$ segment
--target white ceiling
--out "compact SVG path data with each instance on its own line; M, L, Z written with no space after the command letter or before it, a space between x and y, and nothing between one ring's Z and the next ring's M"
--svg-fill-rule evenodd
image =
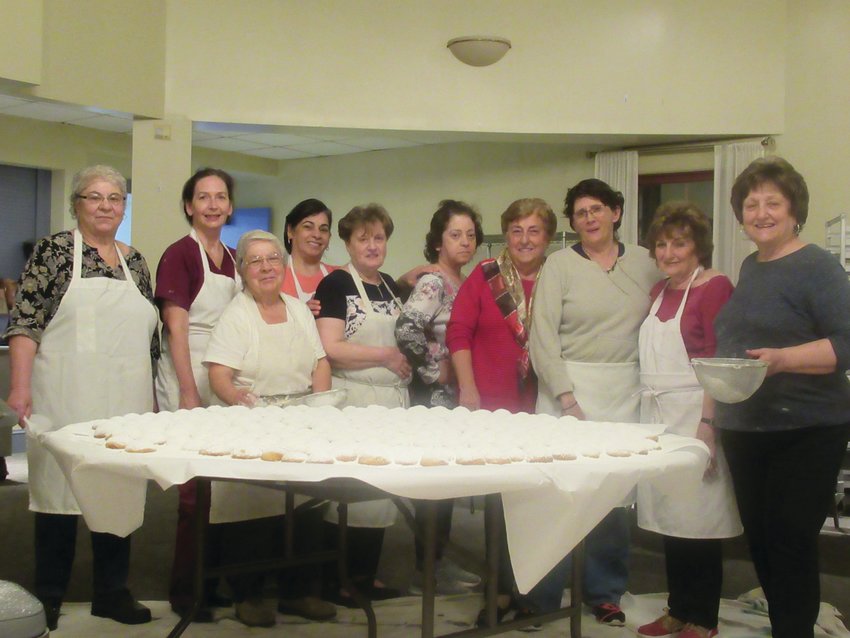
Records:
M643 144L664 144L691 140L686 136L660 136L516 134L422 131L404 131L253 125L226 123L194 122L193 127L193 144L197 146L280 160L349 154L370 151L465 141L490 142L566 143L588 146L596 150ZM133 116L127 113L0 94L0 114L72 125L131 135Z

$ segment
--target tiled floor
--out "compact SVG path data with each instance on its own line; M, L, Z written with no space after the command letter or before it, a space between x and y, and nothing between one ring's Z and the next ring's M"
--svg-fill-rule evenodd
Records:
M344 638L366 636L365 616L361 611L339 608L337 620L329 623L312 623L288 616L279 615L277 627L266 629L248 628L240 624L229 610L220 612L215 623L191 625L183 635L187 638L213 638L284 635L288 638ZM58 630L50 635L63 638L164 638L178 620L165 602L150 602L155 619L151 624L129 627L90 616L87 603L73 603L65 605ZM636 636L635 628L655 618L664 606L666 594L632 596L627 594L621 603L627 615L627 626L619 628L601 626L586 612L582 619L582 633L585 638L611 638ZM380 603L375 607L379 625L378 633L381 638L415 638L420 632L420 603L418 598L409 597ZM764 638L769 635L769 626L765 615L756 612L757 605L734 601L724 601L721 610L720 635L724 638ZM435 631L439 635L470 628L481 603L481 596L472 594L467 596L441 597L437 602L436 624ZM819 638L835 637L848 638L850 634L836 618L831 607L827 606L822 610L821 623L815 635ZM569 635L568 620L562 620L545 626L537 635L543 638ZM514 631L506 635L519 636L523 633Z

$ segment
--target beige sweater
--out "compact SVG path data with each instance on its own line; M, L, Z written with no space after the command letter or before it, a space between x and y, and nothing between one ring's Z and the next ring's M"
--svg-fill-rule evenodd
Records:
M638 331L650 308L649 290L662 276L645 248L626 244L624 252L610 272L606 272L595 262L580 255L570 246L549 256L543 267L535 294L530 342L530 356L541 385L546 387L553 397L573 390L573 383L566 373L563 361L599 363L638 362Z

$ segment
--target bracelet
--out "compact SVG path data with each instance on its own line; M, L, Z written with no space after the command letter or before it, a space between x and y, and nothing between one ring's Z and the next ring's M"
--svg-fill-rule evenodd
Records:
M571 405L564 407L562 407L562 412L568 411L578 405L577 401L574 401Z
M714 425L714 418L702 417L699 422L712 426Z

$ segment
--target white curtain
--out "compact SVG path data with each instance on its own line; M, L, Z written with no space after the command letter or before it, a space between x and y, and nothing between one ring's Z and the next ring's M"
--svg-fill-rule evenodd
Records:
M730 204L731 188L738 175L755 159L764 156L764 148L759 141L714 145L714 199L713 222L713 240L714 246L713 267L730 277L733 283L737 283L740 267L745 257L755 251L755 244L751 242L741 230Z
M625 243L638 244L638 151L620 151L618 152L599 152L595 158L595 176L623 194L625 201L621 226L619 230L620 240Z

